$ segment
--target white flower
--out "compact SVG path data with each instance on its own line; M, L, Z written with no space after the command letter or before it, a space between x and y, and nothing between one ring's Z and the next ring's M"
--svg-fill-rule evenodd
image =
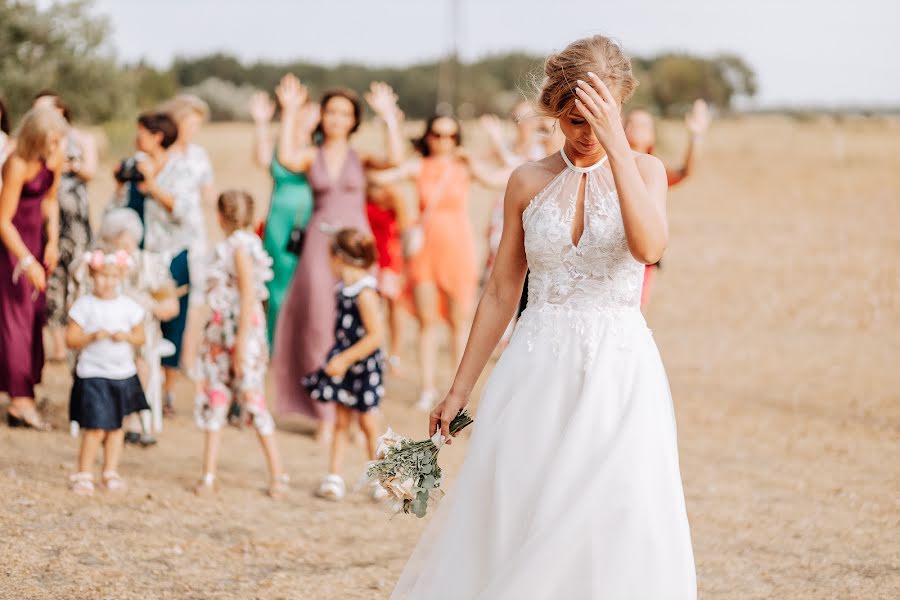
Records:
M385 433L379 438L375 457L377 460L381 460L385 458L390 450L399 448L401 444L406 438L396 433L389 427Z
M398 482L397 478L392 478L382 483L382 486L390 492L395 498L403 500L406 499L410 500L414 499L412 492L415 484L413 479L409 478L402 482Z

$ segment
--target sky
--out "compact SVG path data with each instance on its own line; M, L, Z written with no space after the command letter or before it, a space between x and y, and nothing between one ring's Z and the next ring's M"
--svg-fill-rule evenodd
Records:
M464 60L515 50L547 54L582 36L600 33L616 38L628 52L644 56L666 51L684 51L704 55L730 51L742 57L756 70L760 91L751 106L797 105L835 106L851 104L900 105L900 0L590 0L459 0L459 51ZM452 46L451 0L94 0L92 13L108 17L114 30L113 43L121 60L134 61L142 58L162 67L178 55L195 56L221 50L247 60L308 60L332 64L345 60L380 65L402 65L443 56Z

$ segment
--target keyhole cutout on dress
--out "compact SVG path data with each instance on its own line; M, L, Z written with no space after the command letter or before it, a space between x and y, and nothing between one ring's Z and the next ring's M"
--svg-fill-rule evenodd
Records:
M574 247L578 246L585 230L585 196L587 180L587 174L583 173L580 178L578 190L576 195L575 208L571 232L571 242Z

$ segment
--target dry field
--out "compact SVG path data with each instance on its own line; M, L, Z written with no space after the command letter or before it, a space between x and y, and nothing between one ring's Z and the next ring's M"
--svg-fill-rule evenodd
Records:
M900 592L900 368L900 122L887 120L797 121L760 117L714 123L697 176L670 195L671 245L647 316L667 366L677 410L682 468L702 599L759 599L896 598ZM196 500L189 491L200 470L201 436L191 426L187 390L155 449L127 449L122 470L132 486L126 496L77 498L66 491L66 477L72 471L78 442L63 431L69 374L53 366L40 393L60 429L50 435L0 428L0 598L229 598L386 599L423 523L389 516L358 494L340 505L319 501L311 493L323 472L327 453L311 441L304 423L282 420L278 440L294 483L291 495L278 503L263 497L264 463L251 432L228 431L221 467L222 491L213 499ZM227 124L207 127L199 139L212 153L220 186L244 186L264 201L270 185L265 173L250 166L251 127ZM403 433L422 433L425 419L411 409L417 386L412 375L391 381L384 419ZM676 157L684 140L678 124L664 124L663 157ZM473 196L472 217L480 231L493 195L480 190ZM99 177L91 192L97 212L108 195L111 178ZM467 449L464 442L447 450L442 458L453 473ZM364 464L359 448L345 474L352 477ZM363 131L362 145L378 139L372 131ZM415 359L410 346L406 366Z

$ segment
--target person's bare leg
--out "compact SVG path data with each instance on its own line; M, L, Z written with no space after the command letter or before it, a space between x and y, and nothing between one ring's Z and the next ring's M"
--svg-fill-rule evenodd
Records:
M433 403L431 396L436 396L436 376L438 349L437 327L439 318L438 293L435 284L421 284L415 288L415 300L420 326L419 353L422 393L419 403L420 408L431 408L425 405L427 399L431 400L427 404Z
M164 365L163 370L164 375L163 386L163 415L170 416L174 415L174 400L175 380L177 376L178 369Z
M78 467L78 471L82 473L92 473L97 453L106 432L102 430L88 430L86 429L82 431L82 438L79 452Z
M340 405L336 407L336 416L334 424L334 433L332 439L331 453L329 463L329 474L340 474L342 468L347 442L347 430L350 426L351 416L351 410Z
M374 460L378 441L380 428L378 418L375 411L369 411L361 413L359 418L360 426L366 438L368 455L369 460Z
M451 349L454 362L453 369L455 370L461 361L468 338L470 322L470 316L468 307L448 297L447 300L449 308L449 324L451 332Z
M206 431L204 439L203 472L204 476L209 475L215 476L217 468L217 463L221 445L222 431L218 430L216 431Z
M122 451L124 438L124 429L115 430L106 432L104 442L104 451L103 472L116 472L117 474Z
M388 299L386 302L387 308L389 312L388 319L390 340L387 346L389 364L392 373L399 375L401 371L399 364L399 355L402 344L402 320L400 304L398 300Z

